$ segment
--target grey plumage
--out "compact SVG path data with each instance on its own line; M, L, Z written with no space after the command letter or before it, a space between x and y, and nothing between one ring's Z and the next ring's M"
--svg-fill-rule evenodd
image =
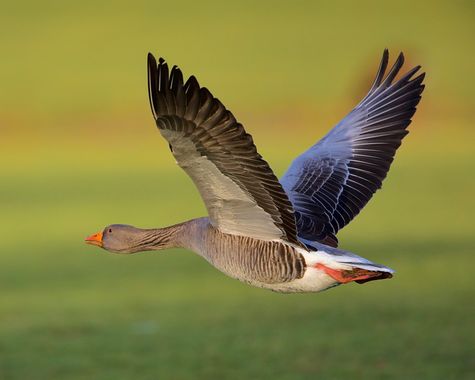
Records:
M258 239L247 236L222 233L211 224L208 217L190 220L186 222L163 228L155 229L141 229L127 225L114 225L108 226L103 230L102 247L114 253L132 253L171 248L186 248L194 251L203 257L214 266L231 277L255 284L275 284L289 282L303 277L306 267L305 260L294 245L281 241L273 241Z
M401 52L394 65L385 78L384 77L388 62L388 51L385 50L376 78L368 94L343 120L315 145L298 157L294 161L280 181L294 206L299 238L322 242L337 247L336 233L353 219L381 186L393 160L396 151L405 135L424 88L423 83L424 73L411 80L420 67L415 67L393 84L393 80L403 65L404 58Z
M423 74L413 78L419 67L412 69L398 81L393 82L403 63L402 53L385 78L389 54L386 49L374 82L368 94L347 116L320 141L296 159L279 182L267 163L258 153L251 137L227 109L191 76L184 84L182 72L175 66L170 70L161 57L158 64L152 55L148 56L148 86L151 109L159 131L166 140L177 162L193 180L207 207L209 218L194 219L174 226L156 229L141 229L125 225L112 225L86 239L88 243L97 245L111 252L126 253L182 247L196 252L225 274L253 285L283 292L320 291L350 281L363 282L392 277L393 270L346 251L330 247L337 247L336 233L356 216L382 183L414 113L423 91Z
M186 239L181 243L184 247L199 253L214 266L231 277L250 282L270 284L289 282L303 277L306 267L305 260L295 247L290 244L280 241L270 241L232 234L224 234L212 226L208 218L202 218L191 221L187 226Z

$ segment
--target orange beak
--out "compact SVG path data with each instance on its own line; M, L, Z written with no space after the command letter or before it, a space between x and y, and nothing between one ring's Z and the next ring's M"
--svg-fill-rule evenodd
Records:
M85 241L88 244L95 245L101 247L103 246L102 240L103 234L102 232L98 232L98 233L92 235L86 238Z

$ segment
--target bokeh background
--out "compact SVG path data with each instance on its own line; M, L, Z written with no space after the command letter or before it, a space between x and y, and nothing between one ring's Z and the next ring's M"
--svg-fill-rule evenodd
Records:
M475 7L472 1L402 1L394 2L260 1L221 2L123 1L1 1L0 8L0 379L349 379L473 379L475 375L474 228L475 159L474 155L475 57ZM146 82L146 53L150 51L181 67L186 76L193 74L230 108L253 136L260 152L280 176L295 156L316 141L365 95L385 47L395 56L401 49L407 55L407 68L420 63L427 73L426 90L414 121L383 188L354 222L339 234L342 247L397 269L395 279L361 285L348 285L320 294L284 295L250 287L225 277L192 253L178 250L130 256L111 255L82 243L85 236L116 222L146 227L167 225L206 214L193 183L177 166L155 128L148 105Z

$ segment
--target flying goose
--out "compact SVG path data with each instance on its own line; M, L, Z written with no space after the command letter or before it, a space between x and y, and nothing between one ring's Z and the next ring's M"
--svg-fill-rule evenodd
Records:
M158 229L142 229L127 225L114 224L87 238L86 242L115 253L132 253L178 247L194 251L226 275L254 286L281 292L316 292L353 281L359 283L392 277L393 270L338 248L337 232L353 219L381 186L419 103L423 89L424 73L414 76L421 66L415 67L395 81L405 59L401 52L385 77L389 53L385 50L372 87L360 103L322 139L294 160L289 169L279 181L268 164L257 151L252 138L229 110L192 76L185 82L181 71L175 65L170 71L164 59L160 58L158 64L152 54L148 54L148 88L151 110L161 135L168 141L170 149L178 164L193 180L206 206L209 216Z

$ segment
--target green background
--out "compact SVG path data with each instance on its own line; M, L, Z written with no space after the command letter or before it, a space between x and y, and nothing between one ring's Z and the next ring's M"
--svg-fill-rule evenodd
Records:
M474 155L475 57L475 7L471 1L327 2L207 2L120 1L46 2L3 0L0 5L0 379L349 379L472 379L475 373L474 228L475 159ZM225 277L193 253L175 250L130 256L111 255L82 243L84 237L114 222L146 227L168 225L205 214L205 209L190 179L177 167L154 126L148 104L146 85L146 53L150 51L181 67L186 76L193 74L228 106L253 136L260 152L280 176L292 159L318 139L365 95L385 47L395 56L401 50L406 53L407 68L420 63L427 74L425 95L384 186L356 220L339 234L341 246L398 271L391 281L347 285L319 294L284 295L250 287Z

